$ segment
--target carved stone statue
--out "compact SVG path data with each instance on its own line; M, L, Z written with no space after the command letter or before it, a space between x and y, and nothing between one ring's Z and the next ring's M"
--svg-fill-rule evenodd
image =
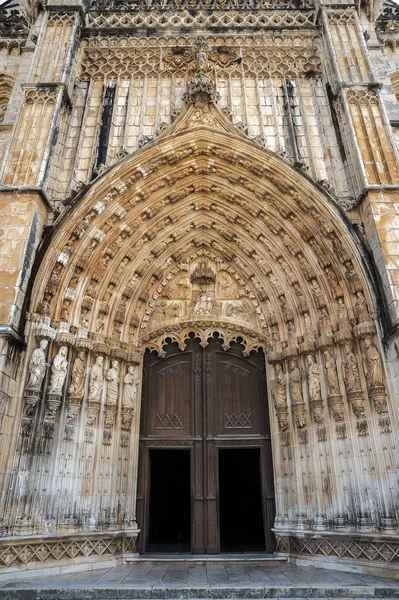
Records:
M308 368L308 374L307 372L309 391L311 401L312 400L321 400L321 394L320 377L319 368L315 361L314 356L310 354L307 356Z
M68 363L67 358L68 349L66 346L62 346L57 354L54 358L51 369L52 373L50 381L49 392L51 394L57 394L61 395L67 372Z
M363 292L359 291L356 294L356 298L355 307L358 318L359 323L360 322L368 320L369 316L366 300L364 296Z
M286 389L286 383L281 363L277 363L275 366L275 380L274 384L275 388L275 403L277 408L285 407L287 406Z
M295 325L293 321L290 321L287 326L287 338L288 346L295 346L297 343L296 332Z
M379 386L384 386L384 379L382 363L380 355L377 349L373 344L370 338L366 338L365 340L366 356L365 354L366 362L366 376L368 380L370 387Z
M100 402L103 385L104 381L103 370L103 356L98 356L94 364L91 369L90 375L89 386L89 393L88 400L94 402Z
M325 361L325 368L327 380L328 393L333 396L334 395L339 395L340 391L335 359L327 349L324 353Z
M344 324L347 325L347 324L349 320L348 311L342 297L338 297L338 325L340 329L342 329Z
M48 363L46 363L46 356L45 352L49 342L44 339L40 341L39 347L35 349L32 353L29 364L29 377L28 381L26 385L26 390L40 390L45 374Z
M136 404L137 389L139 384L135 375L135 367L131 365L128 369L123 381L123 395L122 404L123 408L135 408Z
M118 398L119 378L119 365L118 361L114 360L111 364L111 368L107 370L106 378L107 382L106 401L107 406L116 406Z
M71 383L69 389L69 396L77 398L83 398L84 392L85 368L86 364L85 357L85 353L82 351L80 351L75 359L72 370Z
M303 316L304 320L305 335L313 337L313 332L311 320L310 316L308 312L305 312Z
M302 386L302 376L300 371L295 360L290 361L290 374L289 385L290 393L292 404L304 404Z
M328 313L326 308L324 307L323 307L320 312L319 320L320 322L320 330L322 335L332 335L332 330L330 321Z
M358 368L357 361L350 344L346 344L344 348L345 352L345 381L346 387L348 392L358 391L361 390L361 386Z

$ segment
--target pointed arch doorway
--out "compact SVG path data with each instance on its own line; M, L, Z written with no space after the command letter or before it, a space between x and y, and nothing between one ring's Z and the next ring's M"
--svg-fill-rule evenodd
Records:
M274 548L272 529L275 514L271 445L265 374L264 352L251 352L250 356L244 357L240 343L233 343L227 351L222 348L222 339L212 337L206 347L201 346L198 339L191 337L184 352L174 342L167 345L165 359L147 351L144 361L137 505L137 518L141 531L138 542L139 552L152 551L205 553L263 551L271 552Z

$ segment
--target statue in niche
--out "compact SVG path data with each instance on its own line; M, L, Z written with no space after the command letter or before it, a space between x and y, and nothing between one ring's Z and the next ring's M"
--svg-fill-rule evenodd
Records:
M89 325L89 320L90 314L89 309L85 308L83 308L81 313L80 326L80 327L84 329L88 329Z
M278 261L281 266L290 284L293 284L297 279L297 278L288 264L281 256L278 260Z
M115 271L115 275L118 276L122 276L123 273L126 268L130 262L128 257L125 256L119 264Z
M339 395L340 391L335 359L329 350L324 351L325 363L325 368L326 372L327 382L328 391L330 395Z
M336 296L340 295L340 298L342 295L342 289L338 282L337 276L336 275L332 268L326 268L325 270L327 277L327 279L331 288Z
M360 379L357 362L356 358L349 343L344 346L345 354L345 381L346 387L348 392L358 391L361 390L361 386Z
M98 282L94 283L91 282L87 288L86 291L85 295L93 299L95 299L97 294L97 283Z
M332 330L330 321L328 313L326 308L324 307L323 307L320 312L319 321L320 319L320 327L321 333L325 335L330 336L332 335Z
M319 368L312 354L307 355L308 370L307 374L310 398L312 400L321 400L321 392L320 377Z
M276 342L280 341L280 337L278 325L277 324L273 324L271 327L271 336L273 341Z
M28 368L29 372L29 378L25 388L28 390L40 390L45 374L48 364L46 361L46 351L48 344L48 340L44 339L39 342L39 347L35 349L32 353L29 364Z
M98 356L94 364L91 369L90 375L89 386L89 390L88 401L100 403L104 379L103 372L103 356Z
M62 346L57 354L54 358L51 369L52 372L50 380L49 393L52 394L57 394L61 395L64 382L66 377L68 364L67 357L68 349L66 346Z
M339 328L341 329L344 323L347 324L349 321L348 311L343 298L339 296L338 301L338 318Z
M290 369L289 387L292 404L303 404L304 402L303 398L302 383L302 377L301 372L297 365L297 361L293 359L290 363Z
M377 349L373 344L371 339L368 336L365 340L365 345L366 351L365 355L366 361L366 369L365 373L369 383L370 387L379 386L384 386L384 382L383 369L381 358L379 353Z
M358 321L360 322L368 320L369 317L367 305L365 297L362 291L358 291L356 294L356 300L355 305L356 313L358 317Z
M311 315L307 312L305 312L303 316L304 320L304 324L305 332L307 336L313 336L313 331L312 324L310 316Z
M104 334L105 328L105 317L103 316L99 316L96 322L96 332L101 335Z
M123 408L135 408L136 402L137 391L139 383L135 374L135 367L131 365L128 369L123 381L124 384L123 389L123 397L122 402Z
M82 351L80 351L75 359L72 370L71 383L69 389L69 397L83 398L84 392L85 368L86 364L85 357L85 353Z
M114 360L111 364L111 368L109 368L106 374L107 385L106 396L106 404L109 406L116 406L118 398L119 378L119 365L118 361Z
M311 289L313 293L315 298L316 306L321 307L325 304L325 299L321 288L319 284L316 279L312 279L311 284Z
M277 408L287 407L286 388L286 383L281 363L277 363L275 366L275 378L274 382L275 394L275 404Z
M289 321L287 325L287 338L288 346L292 347L296 346L297 342L295 325L293 321Z

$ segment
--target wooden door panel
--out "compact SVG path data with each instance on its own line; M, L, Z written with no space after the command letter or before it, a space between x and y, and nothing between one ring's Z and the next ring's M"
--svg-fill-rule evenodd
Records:
M184 356L172 357L167 361L155 363L149 370L147 425L147 436L179 437L192 435L192 421L191 417L192 399L192 376L191 353Z
M216 435L260 435L263 429L260 416L259 375L255 365L238 357L225 353L216 355L215 379L214 380L215 392L214 409L216 413Z

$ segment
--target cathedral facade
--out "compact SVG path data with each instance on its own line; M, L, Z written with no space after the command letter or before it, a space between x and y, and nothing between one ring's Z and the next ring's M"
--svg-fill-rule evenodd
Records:
M399 567L399 149L399 52L399 11L395 3L310 0L53 0L29 2L5 0L0 15L0 571L18 575L32 569L67 569L117 564L138 552L157 549L212 554L256 549L285 556L292 562L397 576Z

